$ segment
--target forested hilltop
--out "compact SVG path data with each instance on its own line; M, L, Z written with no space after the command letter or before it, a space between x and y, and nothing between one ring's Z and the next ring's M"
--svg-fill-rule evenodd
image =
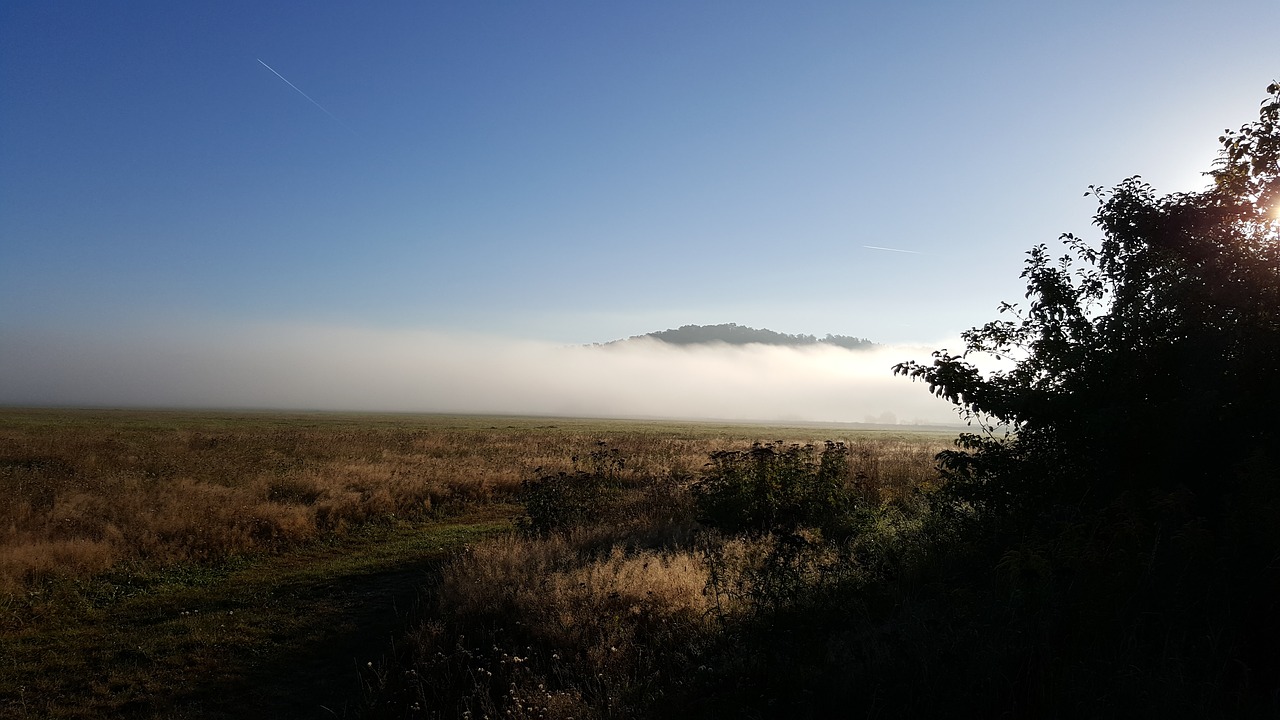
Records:
M781 346L802 346L822 344L857 350L874 348L877 344L864 338L828 334L821 338L813 335L782 333L767 329L758 329L733 323L712 325L684 325L677 329L671 329L633 336L629 340L650 338L677 345L705 344L719 342L734 345L759 344ZM613 344L627 341L620 340L605 344Z

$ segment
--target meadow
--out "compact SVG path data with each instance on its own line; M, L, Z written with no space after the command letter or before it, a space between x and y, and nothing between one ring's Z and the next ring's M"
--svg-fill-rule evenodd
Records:
M754 669L725 667L718 661L760 618L796 607L797 600L865 581L889 539L913 531L937 477L932 456L952 443L946 432L508 417L29 410L2 410L0 425L0 715L8 717L234 717L265 710L276 716L314 717L318 707L342 717L601 717L649 715L695 684L731 705L744 702L730 686ZM737 468L773 487L770 503L795 510L798 520L732 527L735 488L708 486L708 470ZM837 520L808 522L817 492L850 512Z

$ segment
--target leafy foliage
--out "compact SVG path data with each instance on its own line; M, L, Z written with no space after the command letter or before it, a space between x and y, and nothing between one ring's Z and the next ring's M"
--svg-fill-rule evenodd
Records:
M1280 226L1280 84L1272 84L1258 121L1221 137L1223 150L1206 191L1160 196L1137 176L1109 189L1090 187L1100 206L1093 220L1103 237L1096 247L1071 234L1062 236L1068 252L1055 261L1044 244L1031 249L1025 265L1027 307L1004 303L1001 318L963 334L967 347L959 356L940 350L931 365L903 363L894 372L927 382L934 393L959 405L986 432L965 436L960 449L941 456L957 494L975 509L1007 516L1021 509L1104 504L1125 491L1187 487L1207 499L1230 492L1233 471L1222 459L1244 460L1278 445L1274 400L1280 396ZM984 354L1013 363L1011 368L983 373L969 358ZM1002 424L1012 432L1002 437L994 430ZM1213 448L1213 452L1190 451L1191 446Z
M565 471L522 481L520 495L525 507L525 514L517 520L517 526L526 533L539 535L580 526L592 521L597 521L608 511L619 480L618 474L627 463L616 448L608 449L601 440L587 458L588 469L577 469L579 456L572 457L576 469L571 473Z
M935 535L964 550L962 559L996 582L971 589L983 608L1007 607L1007 617L988 616L985 636L1010 640L978 664L1002 665L1025 653L1032 669L1014 690L1044 708L1075 707L1080 715L1274 716L1280 665L1275 656L1280 627L1274 620L1274 599L1280 591L1280 474L1272 456L1280 441L1275 402L1280 396L1280 83L1271 84L1258 121L1222 135L1222 151L1206 190L1162 196L1137 176L1109 189L1093 187L1100 243L1064 234L1065 256L1054 260L1045 244L1030 250L1022 277L1027 281L1026 306L1002 304L1002 318L966 332L961 355L939 351L931 364L903 363L894 372L927 382L932 392L958 405L981 428L938 457L947 480L928 522ZM982 371L973 360L984 355L1004 362L1003 369Z
M827 442L820 453L813 445L754 444L748 451L721 451L712 454L706 475L693 488L699 522L730 533L773 533L794 534L802 528L817 529L830 536L848 535L852 530L856 517L856 498L848 484L848 449L843 443Z
M523 481L521 497L525 507L525 514L516 520L521 530L530 534L538 535L582 525L593 518L593 512L602 501L604 489L602 477L583 471L577 471L571 474L564 472Z

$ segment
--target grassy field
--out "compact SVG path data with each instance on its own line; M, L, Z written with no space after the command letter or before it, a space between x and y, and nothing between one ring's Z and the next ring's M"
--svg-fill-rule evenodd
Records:
M85 580L46 583L41 597L9 606L0 660L0 716L24 718L118 718L356 717L364 704L364 662L380 663L393 640L413 622L423 586L451 553L483 536L509 527L509 507L494 506L447 522L373 529L334 542L286 551L273 556L136 573L109 573Z
M575 661L602 669L593 685L561 683L562 716L607 714L609 688L636 696L648 644L710 638L713 604L724 610L730 594L710 591L708 544L692 514L688 490L715 451L744 451L757 441L799 444L832 440L846 443L849 481L876 507L903 502L932 478L932 455L951 439L947 434L834 427L444 416L32 410L0 410L0 717L276 717L455 716L503 700L480 700L473 683L456 692L412 678L443 642L453 657L453 630L475 622L540 623L538 632L507 633L575 653ZM586 506L592 522L574 522L536 537L529 532L530 508L577 507L578 495L547 495L545 478L589 479L596 491ZM623 605L627 613L682 632L637 632L627 622L589 638L583 635ZM762 545L723 539L717 558L735 557L742 569ZM547 601L530 606L531 587Z

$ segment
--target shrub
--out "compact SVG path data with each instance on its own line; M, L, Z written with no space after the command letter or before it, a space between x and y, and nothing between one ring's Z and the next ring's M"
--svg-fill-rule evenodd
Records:
M852 533L857 523L857 501L849 480L847 447L842 443L827 442L820 453L813 445L754 444L747 451L722 451L714 453L704 476L693 488L698 520L708 526L731 533L795 535L802 528L815 529L830 537L844 537Z
M1065 234L1066 256L1056 260L1042 243L1027 254L1027 307L1002 304L1003 318L967 331L961 355L938 351L932 364L901 363L894 372L925 381L936 395L952 401L985 432L966 435L938 459L948 481L930 523L977 549L970 561L986 560L995 581L994 594L978 594L988 606L1010 608L994 628L1010 640L993 658L1040 655L1041 670L1011 684L1015 692L1074 715L1274 716L1280 696L1274 599L1280 591L1279 476L1273 457L1280 440L1273 404L1280 395L1280 83L1272 83L1257 122L1220 137L1223 149L1206 190L1162 196L1136 176L1110 189L1089 188L1100 204L1093 220L1103 236L1096 244ZM970 358L983 355L1006 361L1000 370L983 371Z
M533 479L522 480L520 498L525 506L525 515L516 520L517 527L527 534L540 535L581 526L591 521L596 522L613 515L621 483L620 473L627 462L617 449L607 449L603 441L597 441L597 447L585 458L590 470L576 469L572 472L563 471ZM572 459L575 469L579 465L579 457L575 455Z
M583 525L589 520L597 519L605 503L608 489L602 476L582 471L571 473L562 472L522 482L522 491L520 497L525 507L525 514L517 520L517 527L527 534L542 535Z
M1204 191L1160 196L1137 176L1109 189L1089 188L1100 204L1093 220L1104 237L1095 245L1069 234L1062 237L1069 253L1055 260L1043 243L1030 250L1022 276L1027 282L1027 307L1003 303L1003 318L963 333L966 348L960 356L939 350L932 364L903 363L894 371L927 382L934 393L953 402L990 430L1001 424L1014 431L1005 437L969 435L961 449L941 457L960 500L989 515L1037 526L1046 513L1105 507L1127 492L1191 490L1207 505L1227 499L1240 488L1241 460L1280 445L1273 407L1280 385L1280 85L1272 83L1257 122L1225 135L1212 186ZM1005 369L983 374L968 358L976 354L1014 361Z

